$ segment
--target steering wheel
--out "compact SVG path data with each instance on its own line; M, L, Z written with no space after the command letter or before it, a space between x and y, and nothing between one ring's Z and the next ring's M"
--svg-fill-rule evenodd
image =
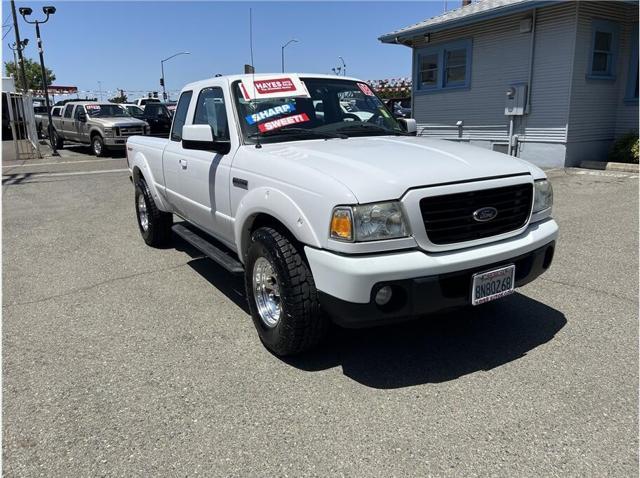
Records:
M349 119L356 121L361 121L361 119L356 115L352 113L343 113L343 120L348 119Z

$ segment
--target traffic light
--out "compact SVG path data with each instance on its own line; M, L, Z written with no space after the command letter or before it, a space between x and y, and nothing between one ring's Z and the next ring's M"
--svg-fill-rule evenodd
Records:
M160 78L160 86L163 86L164 88L164 78Z

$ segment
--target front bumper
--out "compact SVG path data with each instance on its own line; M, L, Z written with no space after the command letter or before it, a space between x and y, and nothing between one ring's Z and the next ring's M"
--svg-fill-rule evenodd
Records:
M357 328L373 326L397 321L402 318L409 318L467 305L471 305L471 283L474 274L510 264L515 264L515 287L520 287L532 281L550 267L555 249L555 240L544 246L521 256L497 263L457 272L388 282L382 282L375 285L369 302L364 304L345 301L324 293L319 293L320 302L324 310L332 317L335 322L344 327ZM375 304L373 297L378 288L390 284L394 293L389 303L381 307Z
M103 139L105 146L107 146L111 148L117 148L119 147L124 148L126 145L127 138L125 137L104 137Z
M338 323L352 327L365 326L404 316L418 315L470 303L470 277L475 273L505 264L516 263L516 288L534 279L550 266L559 227L552 218L531 225L520 235L494 243L468 249L436 253L429 253L413 250L401 252L372 255L341 255L322 250L306 247L305 250L323 306ZM382 309L374 304L373 297L380 285L392 285L401 298L396 307Z

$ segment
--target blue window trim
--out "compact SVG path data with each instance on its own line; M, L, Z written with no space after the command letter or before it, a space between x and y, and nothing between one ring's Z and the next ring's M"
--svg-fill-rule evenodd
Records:
M426 46L418 49L414 49L413 58L413 75L414 94L428 94L437 92L452 91L470 88L471 82L472 54L472 39L464 39L455 41ZM446 51L462 49L463 47L466 51L466 63L465 80L462 82L446 85L444 72L446 64ZM433 55L438 54L438 71L436 85L431 87L422 86L420 82L420 71L421 57L427 55Z
M592 29L591 42L589 50L588 67L586 75L588 79L603 80L616 80L616 64L618 55L619 41L619 24L613 21L596 19L592 21ZM598 74L593 72L593 57L595 45L596 31L604 32L612 34L611 51L611 61L609 70L607 75Z
M636 24L632 30L630 38L630 57L628 69L626 91L624 101L628 103L638 104L638 97L634 96L635 90L635 86L638 75L638 24Z

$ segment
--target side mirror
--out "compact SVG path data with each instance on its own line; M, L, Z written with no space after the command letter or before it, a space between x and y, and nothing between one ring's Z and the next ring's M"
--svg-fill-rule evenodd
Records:
M230 141L226 140L218 140L214 139L212 128L208 125L202 125L184 125L182 129L182 145L184 149L210 151L222 154L226 154L230 152L231 146Z
M408 133L412 135L417 135L417 124L415 119L411 118L398 118L398 121L402 128Z

